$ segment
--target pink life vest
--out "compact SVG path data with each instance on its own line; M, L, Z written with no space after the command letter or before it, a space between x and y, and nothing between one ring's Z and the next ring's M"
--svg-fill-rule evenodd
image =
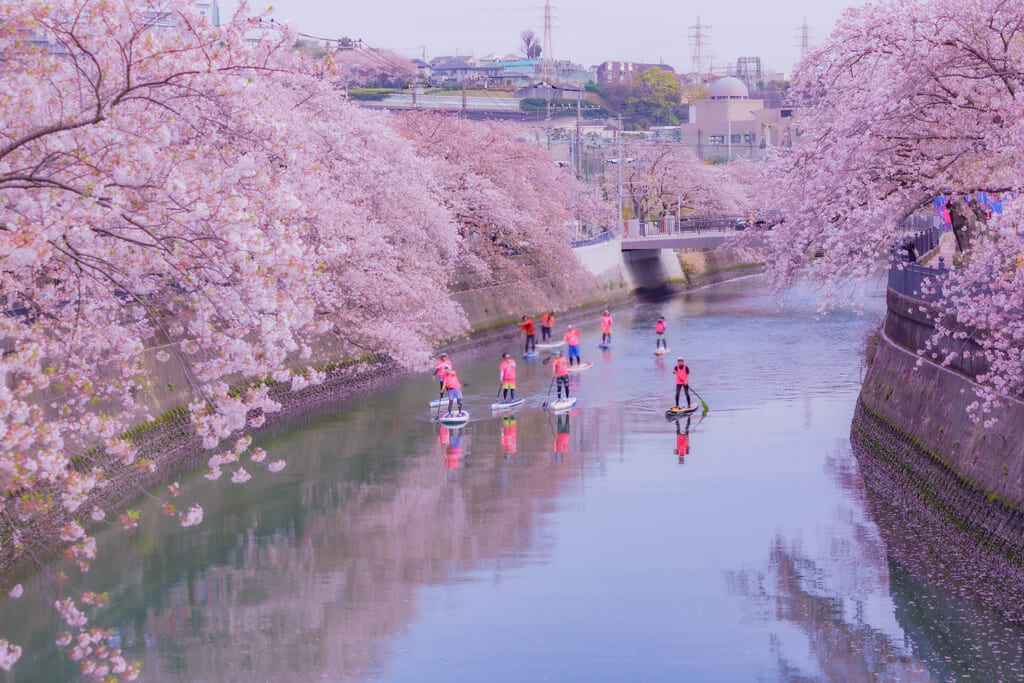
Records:
M684 385L688 384L688 380L689 376L688 366L684 365L681 367L677 366L675 367L676 385Z
M657 320L655 328L656 333L660 334L664 334L666 330L666 326L664 320Z
M556 357L553 365L554 375L557 377L563 377L568 375L568 360L563 356Z
M580 333L578 329L573 328L568 331L564 336L566 343L571 346L577 346L579 343L579 335Z
M612 315L607 315L601 317L602 331L604 333L610 333L613 320Z
M501 363L499 370L500 372L500 378L502 382L516 382L516 365L513 359L509 358Z
M444 380L445 387L449 389L458 389L462 387L456 373L453 369L450 368L445 371Z
M443 377L445 371L453 368L451 361L445 359L441 359L435 364L436 371L439 375Z

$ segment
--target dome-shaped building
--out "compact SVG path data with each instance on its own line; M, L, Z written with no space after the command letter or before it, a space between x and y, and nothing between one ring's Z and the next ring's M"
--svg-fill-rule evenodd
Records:
M709 96L709 100L744 100L749 99L749 92L747 87L740 79L730 76L726 76L715 81L710 87Z

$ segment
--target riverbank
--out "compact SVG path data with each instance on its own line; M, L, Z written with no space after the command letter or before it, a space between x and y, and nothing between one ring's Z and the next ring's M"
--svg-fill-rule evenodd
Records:
M851 440L879 510L888 519L906 519L907 538L886 540L891 551L922 576L941 581L967 598L978 599L1007 618L1024 624L1024 457L1024 405L1009 398L992 426L971 421L967 406L976 399L973 383L966 377L926 361L919 364L918 356L894 343L881 330L868 353L868 366L851 428ZM893 506L904 509L901 514L890 511ZM945 528L941 534L934 531L936 524ZM911 519L927 520L915 525Z

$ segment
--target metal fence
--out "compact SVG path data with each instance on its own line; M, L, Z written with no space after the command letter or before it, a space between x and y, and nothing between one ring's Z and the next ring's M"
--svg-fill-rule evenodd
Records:
M576 248L595 245L610 241L615 237L613 233L606 230L596 235L583 238L578 238L571 241L571 247Z

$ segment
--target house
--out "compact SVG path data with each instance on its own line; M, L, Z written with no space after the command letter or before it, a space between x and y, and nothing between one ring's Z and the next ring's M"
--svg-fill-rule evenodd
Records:
M642 63L619 61L606 61L596 68L597 84L604 86L630 85L637 74L655 67L669 73L675 73L674 68L665 64Z

